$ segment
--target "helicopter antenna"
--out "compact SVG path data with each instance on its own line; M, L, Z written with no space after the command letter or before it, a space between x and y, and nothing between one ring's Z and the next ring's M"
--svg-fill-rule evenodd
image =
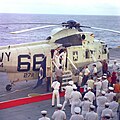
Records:
M17 34L26 32L36 30L40 29L45 28L56 26L58 25L47 25L45 26L38 27L26 29L18 31L10 32L12 34Z

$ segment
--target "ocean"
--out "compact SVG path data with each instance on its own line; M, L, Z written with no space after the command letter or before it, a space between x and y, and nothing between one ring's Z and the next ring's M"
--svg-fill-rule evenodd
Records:
M84 15L56 15L38 14L0 14L0 46L4 46L7 45L24 43L36 41L40 41L45 39L51 34L51 30L56 27L45 28L43 29L27 32L19 34L10 34L10 32L26 29L34 27L44 26L46 24L34 24L37 23L60 23L65 22L69 20L74 20L78 21L81 25L86 25L92 27L97 27L102 28L115 30L120 31L120 16L102 16ZM106 31L96 30L84 28L84 30L82 27L83 31L88 31L93 32L97 40L98 39L104 41L105 41L108 46L113 48L119 46L120 46L120 34ZM20 23L18 24L15 23ZM21 23L26 23L24 24Z

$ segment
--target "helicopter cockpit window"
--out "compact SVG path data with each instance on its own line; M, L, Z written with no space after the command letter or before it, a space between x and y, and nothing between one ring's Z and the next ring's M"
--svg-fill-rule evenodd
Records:
M88 59L90 58L90 51L87 49L85 52L85 58Z
M82 45L82 39L80 34L76 34L74 35L69 36L62 38L61 38L55 41L55 43L64 44L71 44L72 46L81 45Z
M107 54L107 45L103 45L102 50L102 54Z

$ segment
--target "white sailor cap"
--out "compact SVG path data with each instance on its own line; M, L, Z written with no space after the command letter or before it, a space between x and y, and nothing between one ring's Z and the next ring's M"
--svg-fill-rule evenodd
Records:
M104 75L101 77L106 78L108 77Z
M81 111L80 107L75 107L74 110L75 113L80 113Z
M91 90L91 87L88 87L87 90Z
M75 84L73 85L73 89L75 89L76 91L77 88Z
M84 99L88 99L88 95L87 97L85 94Z
M117 62L117 60L114 60L114 62Z
M114 88L113 87L109 87L109 90L114 90Z
M41 110L41 114L47 114L47 111L43 110L42 112Z
M57 104L57 108L62 108L62 104Z
M95 106L94 105L90 105L90 108L95 109Z
M103 116L107 117L111 117L110 114L106 114Z
M105 95L105 91L101 91L102 94Z
M69 81L68 84L73 85L73 81Z
M101 77L98 77L97 80L101 80Z
M106 72L105 74L104 72L103 76L107 76Z
M105 106L109 106L109 103L107 102L106 101Z

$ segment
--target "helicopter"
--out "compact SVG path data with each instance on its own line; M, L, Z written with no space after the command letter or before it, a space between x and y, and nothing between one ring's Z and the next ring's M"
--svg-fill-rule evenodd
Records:
M54 53L54 52L58 47L60 52L66 50L67 54L66 55L66 63L63 67L65 73L68 73L69 70L71 75L74 71L82 68L86 65L88 65L92 63L98 63L101 61L110 59L109 58L109 51L107 46L104 41L96 40L93 33L91 32L83 32L81 28L82 27L101 30L107 30L107 31L120 33L119 31L116 31L108 29L99 28L86 26L82 26L77 22L73 20L68 21L61 24L62 27L60 27L56 28L51 31L51 35L46 38L46 40L42 41L27 43L5 46L0 47L0 72L6 72L10 81L10 84L6 85L6 90L9 91L12 89L12 85L17 82L30 80L37 79L39 74L40 79L44 79L46 77L47 67L50 67L52 72L54 72L56 68L58 69L59 67L53 59ZM40 27L33 28L12 32L10 33L13 34L19 34L24 32L28 32L32 30L36 30L49 27L57 26L60 24L55 24L53 25L48 25ZM64 82L69 82L65 80Z

